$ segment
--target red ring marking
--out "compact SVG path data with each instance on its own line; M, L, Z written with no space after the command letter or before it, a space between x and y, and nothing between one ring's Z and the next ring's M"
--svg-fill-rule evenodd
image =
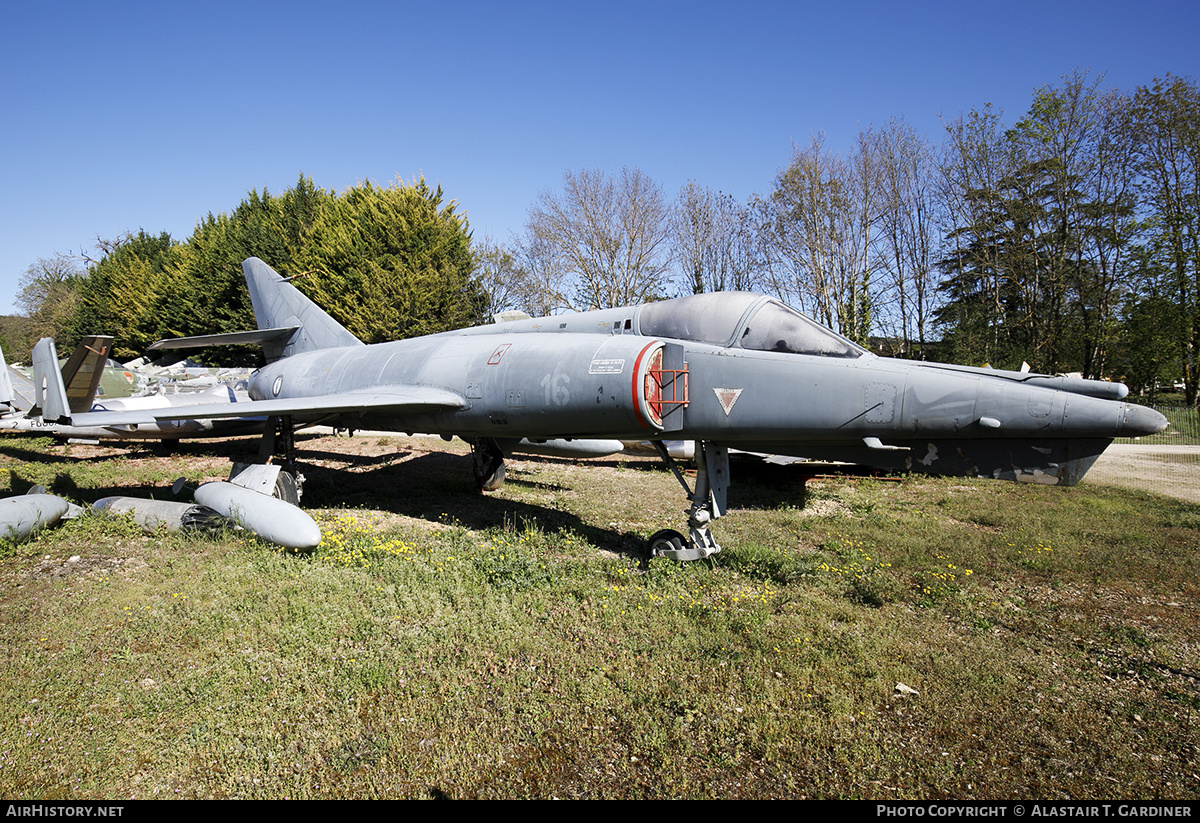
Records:
M649 350L659 345L661 345L659 341L655 340L643 348L636 357L633 372L631 389L633 400L636 419L643 428L652 430L656 430L657 427L647 423L644 419L644 415L640 405L639 377L640 373L640 368L643 358Z

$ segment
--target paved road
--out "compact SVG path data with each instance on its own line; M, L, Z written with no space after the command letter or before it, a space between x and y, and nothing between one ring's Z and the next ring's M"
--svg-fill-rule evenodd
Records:
M1165 445L1151 446L1115 444L1109 447L1084 477L1083 483L1113 485L1151 491L1200 504L1200 446L1173 446Z

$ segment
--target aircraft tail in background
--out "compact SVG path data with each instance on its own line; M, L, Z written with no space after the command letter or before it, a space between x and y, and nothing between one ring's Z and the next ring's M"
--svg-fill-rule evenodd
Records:
M0 407L3 407L4 412L8 413L20 410L16 400L16 395L10 377L9 369L6 362L2 351L0 351Z
M242 266L259 330L294 326L297 330L280 348L279 355L274 358L266 343L262 344L268 361L307 351L358 345L363 343L260 259L252 257L243 262Z
M39 413L45 422L70 423L70 407L53 338L43 338L34 346L32 359L35 407L30 414Z
M93 406L113 342L113 336L90 336L83 339L62 368L62 377L71 414L89 411Z
M260 259L251 257L242 262L243 271L255 314L258 330L156 341L150 350L197 348L220 345L258 344L262 347L267 363L302 352L350 346L361 346L362 342Z

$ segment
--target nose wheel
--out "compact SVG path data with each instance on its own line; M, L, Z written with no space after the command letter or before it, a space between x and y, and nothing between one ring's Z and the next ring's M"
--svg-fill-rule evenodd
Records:
M654 441L660 456L676 476L691 500L688 512L689 535L686 537L678 531L662 530L653 534L648 542L650 557L666 557L679 561L690 561L709 557L721 551L708 526L725 512L728 483L730 474L728 448L709 442L697 442L695 452L697 475L695 490L690 489L676 463L661 443Z
M673 557L686 550L687 538L679 532L671 529L664 529L653 534L648 541L649 557Z

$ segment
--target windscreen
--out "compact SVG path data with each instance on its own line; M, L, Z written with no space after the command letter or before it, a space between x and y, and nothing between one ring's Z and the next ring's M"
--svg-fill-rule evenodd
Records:
M751 318L742 335L740 343L742 348L761 351L802 354L844 358L856 358L863 354L863 350L850 341L829 330L781 303L771 301L763 305Z

